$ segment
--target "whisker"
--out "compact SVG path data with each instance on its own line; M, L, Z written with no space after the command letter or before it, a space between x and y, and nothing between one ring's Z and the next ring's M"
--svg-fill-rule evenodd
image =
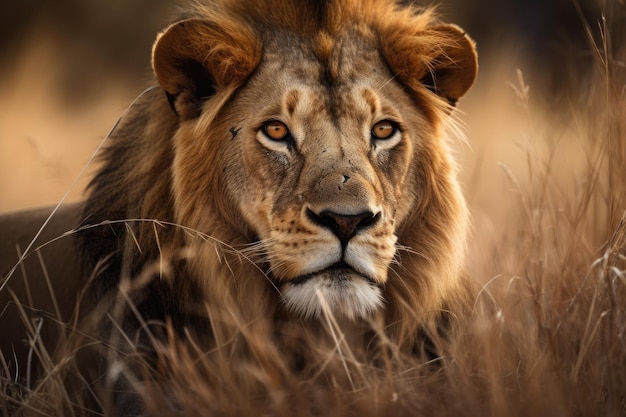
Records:
M425 259L429 258L424 254L415 250L416 249L411 248L411 247L399 244L395 244L396 250L396 254L397 256L399 251L405 252L419 256Z

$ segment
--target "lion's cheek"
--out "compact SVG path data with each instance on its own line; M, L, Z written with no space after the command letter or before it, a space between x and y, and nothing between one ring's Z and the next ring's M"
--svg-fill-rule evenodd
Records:
M279 192L288 173L289 164L286 159L267 151L254 141L250 141L243 146L243 153L238 162L232 166L225 180L232 196L238 203L240 211L248 224L252 227L259 238L264 239L268 237L272 229L272 216L277 200L280 199ZM234 180L235 176L241 180Z
M246 198L240 201L239 208L247 224L254 232L257 237L263 240L269 235L271 228L271 214L274 198L274 193L268 190L260 190L248 190L240 194Z
M410 138L408 136L404 141L400 143L392 153L381 153L374 160L374 166L383 195L384 202L390 227L393 230L395 226L401 224L408 215L411 207L413 206L416 196L414 191L417 185L414 180L414 161L412 157L413 147L410 142Z

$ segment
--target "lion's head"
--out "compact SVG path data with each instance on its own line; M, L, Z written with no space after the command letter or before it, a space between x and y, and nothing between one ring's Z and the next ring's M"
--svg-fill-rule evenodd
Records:
M172 121L149 124L141 134L144 157L138 157L142 179L133 182L146 187L170 187L159 192L146 191L140 214L151 219L164 211L159 205L172 205L172 222L212 237L203 241L188 233L184 245L195 250L188 261L198 286L209 292L216 269L229 270L244 301L278 292L286 310L303 318L317 317L324 308L349 319L359 319L383 312L393 321L423 319L424 314L454 300L463 286L458 273L463 260L467 216L464 200L456 182L454 166L442 135L455 103L473 84L477 68L474 44L457 26L437 24L432 11L399 5L390 0L348 0L314 1L272 0L257 2L232 0L197 8L187 19L174 24L160 34L153 49L153 69L171 107L159 105L147 119ZM228 259L233 248L244 251ZM170 165L157 168L166 159ZM167 197L165 202L152 196Z

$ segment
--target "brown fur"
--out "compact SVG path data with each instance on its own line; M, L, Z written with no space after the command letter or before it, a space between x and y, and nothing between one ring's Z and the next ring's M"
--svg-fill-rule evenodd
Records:
M313 270L308 265L336 244L329 230L307 217L331 209L350 216L374 205L381 215L345 245L367 258L358 268L371 269L368 285L379 287L384 306L352 321L372 318L384 327L395 342L410 349L418 342L420 329L439 318L443 309L458 313L468 299L462 274L467 218L465 203L455 178L455 167L442 135L453 105L470 87L476 75L476 56L472 41L457 27L438 23L433 12L395 4L390 0L266 1L223 0L196 6L185 20L172 25L157 37L153 53L153 66L159 86L146 93L114 134L104 156L104 165L92 182L84 223L95 224L108 220L128 220L88 229L81 237L88 268L98 268L101 292L108 292L127 278L152 276L135 302L144 319L173 320L178 328L195 323L204 304L237 306L236 314L245 323L260 318L286 318L282 290ZM397 121L401 137L395 145L362 136L364 126L371 128L381 118ZM261 127L268 119L285 121L295 139L289 144L264 138ZM341 173L345 178L345 191L330 178ZM339 313L359 311L336 304Z

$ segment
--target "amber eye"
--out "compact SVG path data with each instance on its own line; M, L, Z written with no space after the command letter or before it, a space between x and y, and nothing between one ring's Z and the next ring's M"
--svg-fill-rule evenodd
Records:
M283 140L287 138L289 134L289 130L285 124L279 121L268 121L264 126L264 132L268 138L273 139L271 140L279 141Z
M387 120L383 120L375 124L372 129L372 134L375 139L383 140L388 139L393 136L397 129L396 125L392 122Z

